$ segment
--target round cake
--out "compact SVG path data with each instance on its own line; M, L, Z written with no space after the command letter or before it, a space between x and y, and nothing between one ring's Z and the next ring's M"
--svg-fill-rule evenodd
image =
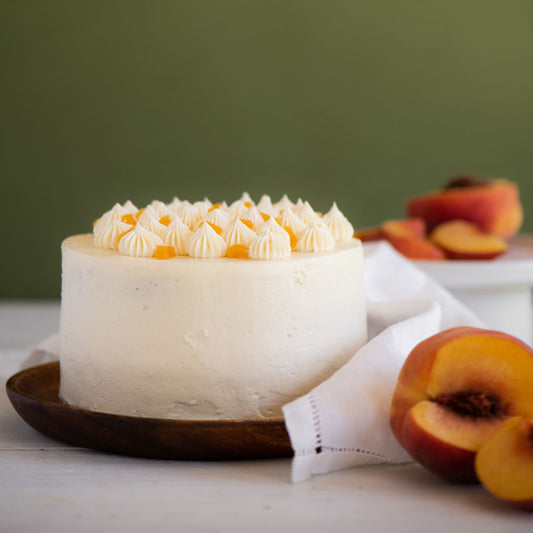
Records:
M69 237L62 243L62 293L59 354L61 374L60 397L67 404L95 411L140 417L218 420L251 420L282 418L282 406L312 389L346 363L366 341L366 319L363 283L363 257L361 243L352 237L354 231L335 205L326 215L311 214L309 204L281 201L274 205L254 204L244 196L235 203L212 206L207 200L185 206L177 200L169 204L154 202L141 211L130 203L116 205L94 224L94 233ZM195 216L187 218L189 207L197 209ZM239 202L244 206L231 210Z

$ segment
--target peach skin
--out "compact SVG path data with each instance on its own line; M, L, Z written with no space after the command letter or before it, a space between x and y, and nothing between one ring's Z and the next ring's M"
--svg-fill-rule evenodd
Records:
M423 341L414 348L407 358L399 375L392 402L390 420L392 430L397 439L413 459L443 478L461 482L477 482L474 464L476 454L483 444L511 417L516 415L533 416L533 350L520 340L502 332L466 327L458 327L441 332Z

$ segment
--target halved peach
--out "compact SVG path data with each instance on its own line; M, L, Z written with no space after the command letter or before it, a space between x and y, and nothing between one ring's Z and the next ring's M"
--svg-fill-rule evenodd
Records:
M507 180L500 179L481 182L474 181L468 186L452 186L445 189L412 198L407 202L406 209L408 217L419 217L425 220L429 231L443 222L457 219L469 221L477 225L482 231L507 239L515 235L520 228L523 220L523 210L520 200L518 186L514 183Z
M393 396L391 411L391 427L395 436L412 458L433 472L447 479L464 482L475 482L477 478L474 466L475 455L483 445L509 418L521 414L533 418L533 349L518 339L502 332L465 327L450 329L435 335L417 345L408 356L401 370Z
M461 220L455 220L440 224L430 233L429 240L443 250L449 259L482 260L492 259L501 255L508 250L508 245L502 238L482 232L475 224Z

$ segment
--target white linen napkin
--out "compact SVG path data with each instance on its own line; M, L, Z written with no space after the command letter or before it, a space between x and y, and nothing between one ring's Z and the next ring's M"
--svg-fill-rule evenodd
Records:
M312 475L360 465L385 462L392 463L410 461L409 457L396 440L389 426L390 405L399 372L405 359L415 345L424 339L442 330L461 325L485 327L481 320L443 288L385 242L365 245L365 286L368 315L369 342L356 353L353 358L330 378L306 395L282 407L294 455L292 463L292 481L296 483L309 479Z

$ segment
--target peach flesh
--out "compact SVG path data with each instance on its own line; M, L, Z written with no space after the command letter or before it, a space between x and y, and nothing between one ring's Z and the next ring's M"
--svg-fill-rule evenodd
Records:
M425 222L420 218L408 218L408 219L384 221L381 226L382 233L387 237L389 236L408 237L415 237L420 239L424 239L426 235L426 229Z
M430 241L446 252L450 259L472 259L476 260L488 259L492 259L506 252L508 247L505 241L497 236L484 233L475 225L469 222L458 220L443 223L435 228L429 237Z
M482 446L475 459L475 467L478 478L488 491L497 498L508 501L518 507L533 510L533 420L520 416L512 418Z
M391 427L398 440L412 457L432 471L446 478L458 481L476 481L474 466L475 454L487 439L494 434L509 417L518 414L533 415L533 351L521 341L503 333L473 328L453 328L432 337L421 343L411 352L400 373L391 408Z
M371 228L362 228L354 231L354 238L361 240L363 242L370 242L382 240L384 237L380 228L378 227L373 227Z
M446 258L444 252L439 248L428 241L427 240L415 237L405 236L387 235L386 240L400 253L409 259L422 260L443 260Z

